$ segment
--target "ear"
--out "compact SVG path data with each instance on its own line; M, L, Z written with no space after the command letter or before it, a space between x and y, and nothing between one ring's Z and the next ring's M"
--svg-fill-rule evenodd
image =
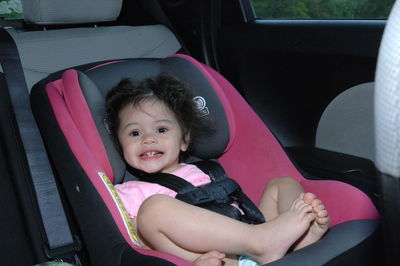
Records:
M181 144L181 151L184 152L188 149L190 141L190 132L188 132L183 136Z

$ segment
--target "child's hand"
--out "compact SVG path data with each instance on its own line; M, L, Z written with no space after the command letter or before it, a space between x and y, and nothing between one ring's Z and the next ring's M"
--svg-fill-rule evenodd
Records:
M204 254L197 258L193 263L197 266L221 266L223 265L223 261L221 261L225 258L225 254L214 250Z

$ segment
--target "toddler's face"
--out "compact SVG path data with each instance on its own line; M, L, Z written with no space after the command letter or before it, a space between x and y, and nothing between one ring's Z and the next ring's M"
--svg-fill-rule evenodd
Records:
M124 157L126 161L130 166L148 173L164 172L169 173L179 168L179 155L181 151L186 151L188 145L184 139L182 134L182 130L173 112L163 103L157 100L144 100L140 105L135 108L131 105L126 106L119 114L120 124L118 131L118 136L123 152Z

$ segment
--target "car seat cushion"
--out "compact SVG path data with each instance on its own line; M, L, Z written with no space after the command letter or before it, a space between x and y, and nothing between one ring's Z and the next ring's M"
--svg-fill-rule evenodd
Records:
M162 73L175 76L194 91L195 99L201 99L200 102L204 105L199 106L207 117L209 115L214 122L215 128L215 132L207 136L203 136L194 146L193 155L206 159L219 157L224 151L230 139L230 126L226 117L226 112L218 97L212 88L212 84L202 75L197 68L185 60L177 56L171 56L161 60L129 60L92 69L85 73L90 79L92 79L103 96L123 78L130 78L136 80L140 80L154 76ZM207 145L212 142L214 145ZM105 71L107 71L107 75L104 75Z
M197 98L201 99L201 107L206 115L213 116L212 120L215 121L216 132L203 137L194 148L194 155L201 158L215 158L220 156L224 151L230 139L230 132L223 105L219 101L208 81L202 75L194 75L195 78L190 79L186 76L196 70L190 63L178 57L170 57L163 60L134 60L118 61L92 68L84 73L72 69L64 72L61 79L47 85L46 90L55 90L62 95L67 109L89 151L92 151L98 163L102 164L102 169L114 183L120 183L124 179L125 167L105 127L104 120L105 109L104 104L104 98L109 89L116 85L123 78L142 79L162 73L168 73L176 76L193 88ZM54 108L62 107L55 104ZM207 143L214 143L211 147ZM71 141L72 146L75 142Z
M94 130L96 127L92 117L92 113L88 106L86 99L84 97L82 88L91 88L94 95L95 91L95 88L83 74L79 79L79 73L74 70L66 70L63 74L61 79L48 84L46 90L49 95L53 95L58 92L65 103L65 108L61 108L62 105L55 106L55 110L68 110L68 116L64 115L62 116L64 119L71 118L75 128L79 133L82 138L82 142L88 147L89 151L91 151L97 162L101 162L103 170L108 176L112 177L113 173L103 142L100 138L99 134ZM82 145L78 146L80 152L82 152ZM79 141L75 140L69 145L75 145L74 143ZM80 80L84 85L86 86L80 86Z

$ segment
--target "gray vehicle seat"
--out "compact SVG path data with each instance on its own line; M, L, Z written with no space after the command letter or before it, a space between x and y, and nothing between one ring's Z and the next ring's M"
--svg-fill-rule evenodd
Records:
M374 161L374 140L373 107L374 83L371 82L358 85L348 89L337 96L327 107L321 117L317 129L315 143L315 147L327 150L351 155L367 159Z
M54 0L50 1L30 0L22 0L25 23L42 25L43 30L27 31L10 28L9 31L16 43L24 70L27 84L29 89L39 80L54 72L71 67L92 62L125 58L153 58L164 57L180 50L181 46L174 34L166 27L162 25L128 26L119 25L115 26L95 26L97 22L113 21L117 19L122 5L122 0L88 0L72 1ZM69 24L76 24L79 23L94 23L90 26L85 26L61 29L46 30L46 25Z

